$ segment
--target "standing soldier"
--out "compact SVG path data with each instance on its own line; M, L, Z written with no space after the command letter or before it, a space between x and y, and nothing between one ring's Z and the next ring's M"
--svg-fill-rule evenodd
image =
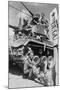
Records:
M51 86L56 85L55 81L56 77L55 66L55 62L53 57L51 56L49 56L48 59L48 70L46 74L47 77L49 82L47 83Z

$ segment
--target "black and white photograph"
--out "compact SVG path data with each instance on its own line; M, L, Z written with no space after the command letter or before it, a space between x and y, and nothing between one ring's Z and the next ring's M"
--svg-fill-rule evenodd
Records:
M18 88L36 87L43 87L58 86L59 84L59 6L58 4L46 3L30 2L12 1L8 1L8 60L8 84L9 88L13 89Z

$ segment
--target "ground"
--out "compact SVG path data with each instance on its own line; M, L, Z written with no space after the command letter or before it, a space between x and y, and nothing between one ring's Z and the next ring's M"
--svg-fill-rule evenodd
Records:
M27 87L40 86L44 86L40 84L35 82L35 81L30 80L26 79L23 79L21 74L21 76L20 76L9 74L9 88L16 88L23 87Z
M23 75L19 72L21 71L19 67L16 65L11 65L10 63L10 67L9 70L10 68L9 73L9 88L14 88L27 87L32 87L36 86L34 87L39 86L44 86L42 85L41 84L31 80L24 78L23 79Z

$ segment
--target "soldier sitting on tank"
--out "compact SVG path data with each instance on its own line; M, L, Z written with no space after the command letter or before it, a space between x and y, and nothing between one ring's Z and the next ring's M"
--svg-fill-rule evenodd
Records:
M29 20L27 20L23 19L23 23L24 23L22 27L22 29L29 29L27 30L31 29L31 26L29 24Z
M37 25L38 22L39 24L39 20L40 16L41 15L38 14L34 15L30 23L32 25Z
M24 25L23 23L23 28L27 26L28 24L28 20L23 19Z
M45 18L45 14L43 13L41 13L41 16L40 23L46 27L44 28L48 28L49 24L47 19Z

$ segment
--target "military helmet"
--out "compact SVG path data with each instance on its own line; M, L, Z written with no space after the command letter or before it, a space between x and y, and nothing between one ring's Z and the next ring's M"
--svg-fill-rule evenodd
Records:
M40 18L40 14L35 14L34 17L36 17Z

